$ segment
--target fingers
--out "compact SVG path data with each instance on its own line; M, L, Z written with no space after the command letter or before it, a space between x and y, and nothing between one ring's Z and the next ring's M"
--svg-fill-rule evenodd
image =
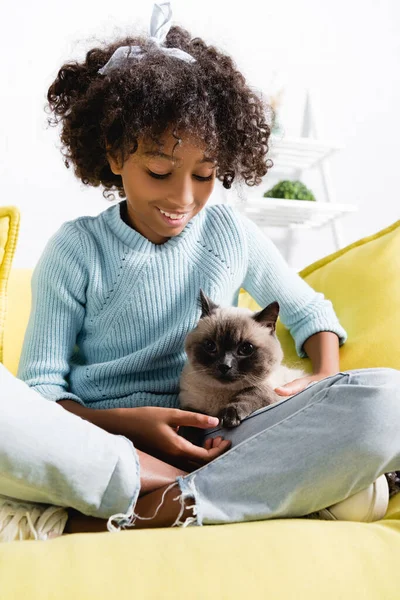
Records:
M213 446L213 438L208 438L202 446L208 450L212 448Z
M199 413L192 412L179 409L170 409L169 424L174 427L182 425L206 429L218 426L220 420L216 417L212 417Z
M209 453L208 459L193 459L183 458L183 462L180 463L180 468L181 468L189 473L200 468L221 454L223 454L226 450L230 448L231 444L229 440L225 440L220 436L214 438L208 438L204 443L203 448L210 450L213 448L220 448L220 453L215 455ZM224 444L221 442L225 442Z
M208 457L208 461L212 460L221 455L229 449L231 445L231 441L229 440L222 440L218 445L214 445L208 452L209 452Z
M309 384L312 379L310 376L302 377L294 380L282 386L278 387L274 390L278 395L283 396L290 396L300 392L304 390Z
M218 436L213 438L208 438L202 446L208 450L212 449L210 448L218 447L224 439L222 436Z
M283 396L289 396L293 395L293 391L290 389L283 387L279 387L281 388L275 388L275 390L274 390L278 395Z
M224 453L231 445L231 440L223 440L222 437L219 441L211 440L206 440L204 447L197 446L182 438L180 445L180 451L188 457L188 458L199 459L205 462L208 462Z

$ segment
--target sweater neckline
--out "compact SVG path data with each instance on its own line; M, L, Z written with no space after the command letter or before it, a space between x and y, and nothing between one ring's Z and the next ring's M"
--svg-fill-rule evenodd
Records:
M170 238L162 244L156 244L152 242L126 223L121 216L121 210L126 204L126 199L104 211L103 215L108 225L115 235L127 246L139 252L149 254L154 254L178 247L186 246L199 230L200 224L203 218L202 214L205 209L193 217L186 225L182 232L175 236Z

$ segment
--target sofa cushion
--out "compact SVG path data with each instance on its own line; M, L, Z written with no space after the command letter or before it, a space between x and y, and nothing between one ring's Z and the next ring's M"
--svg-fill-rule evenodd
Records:
M388 520L377 523L333 522L302 519L279 519L268 521L198 527L151 529L113 533L77 534L42 542L29 541L0 544L0 574L1 598L39 600L88 600L169 599L218 599L241 600L245 598L291 600L394 600L399 598L397 574L400 549L400 521Z
M17 208L12 206L0 207L0 362L3 362L3 344L4 330L7 307L7 298L8 280L15 251L17 242L19 226L19 212Z
M388 367L400 369L400 351L399 342L400 320L400 220L395 223L373 235L364 238L312 264L299 273L316 291L322 292L332 303L341 323L348 333L348 340L340 349L340 370L374 367ZM311 371L310 359L300 359L296 353L293 340L286 328L278 321L277 334L282 344L287 364L298 364L307 371ZM258 310L258 306L243 289L240 298L240 305Z

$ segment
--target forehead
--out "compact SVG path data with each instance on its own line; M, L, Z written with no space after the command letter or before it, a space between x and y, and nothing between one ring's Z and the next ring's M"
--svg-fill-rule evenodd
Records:
M153 158L164 160L174 164L181 164L186 158L201 165L205 163L212 164L216 163L215 158L208 154L204 145L197 141L194 137L186 136L181 138L181 142L172 136L163 135L161 138L162 143L159 147L154 141L147 139L142 139L139 143L138 154L144 159L149 159Z
M217 322L214 327L214 335L225 347L236 346L241 341L249 337L251 332L251 327L245 322L241 320L228 317L223 320Z
M266 331L250 318L241 316L224 316L224 318L213 316L203 321L203 325L205 334L217 341L227 349L236 347L241 341L250 341L256 345L262 343L266 336Z

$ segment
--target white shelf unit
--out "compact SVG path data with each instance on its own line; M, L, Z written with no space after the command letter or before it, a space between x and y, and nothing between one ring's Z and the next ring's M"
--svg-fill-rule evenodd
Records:
M315 167L321 161L329 157L336 151L342 148L335 144L325 142L311 138L303 137L290 137L281 139L271 134L270 143L270 150L271 158L274 163L273 171L292 173L297 171L301 171Z
M297 230L323 227L327 225L331 226L336 250L344 246L338 221L344 216L357 210L357 206L348 204L342 204L335 202L333 188L326 160L343 147L337 144L318 139L315 118L315 106L311 107L311 94L308 92L303 119L302 136L281 138L274 135L270 136L270 156L275 166L270 170L281 179L301 180L303 172L308 169L315 168L319 171L322 184L322 193L317 196L316 201L307 201L259 197L243 195L243 187L237 189L238 198L234 205L262 228L275 227L284 228L286 232L285 249L285 258L290 265L292 260L295 238L295 234Z
M309 228L325 226L339 217L357 210L355 206L335 203L307 201L270 198L264 198L260 199L252 199L242 205L241 210L261 227L302 227Z

